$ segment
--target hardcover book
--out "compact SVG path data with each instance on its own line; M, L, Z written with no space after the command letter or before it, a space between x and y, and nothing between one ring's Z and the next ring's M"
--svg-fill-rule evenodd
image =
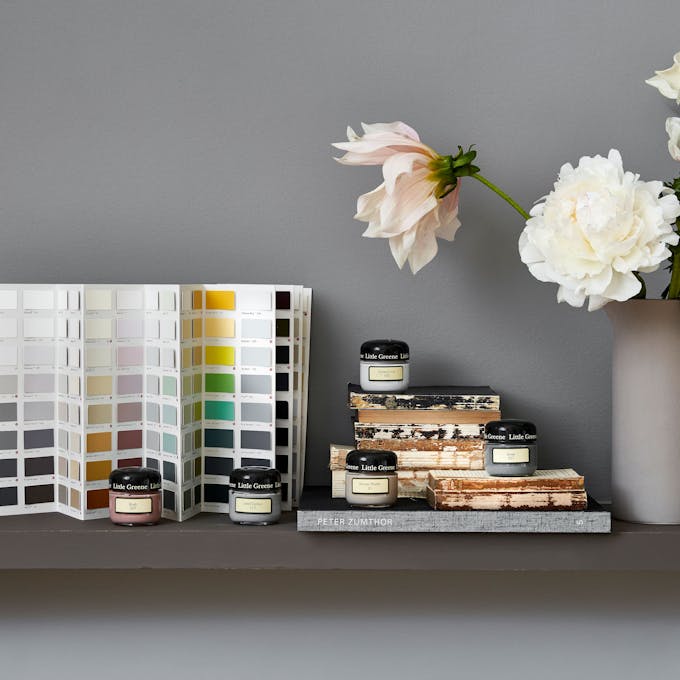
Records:
M471 450L458 450L454 448L447 450L439 451L435 450L431 451L413 450L404 451L385 446L380 448L394 451L397 456L399 470L432 470L436 469L447 470L482 470L484 466L484 455L481 447ZM335 452L331 451L330 467L334 470L344 470L346 452Z
M436 510L530 510L539 509L548 511L557 510L581 510L587 508L587 497L585 491L520 491L514 492L496 491L451 492L434 490L428 486L426 491L429 505Z
M393 409L361 408L354 411L356 422L369 425L418 425L429 428L445 425L459 426L468 424L477 425L482 425L501 418L501 412L497 410L480 410L440 409L434 410L418 409Z
M349 393L349 406L353 409L385 409L392 410L396 409L419 410L483 410L500 411L500 396L488 386L478 387L434 386L412 387L405 393L376 393L363 391L359 385L350 383L348 387Z
M301 499L297 516L297 527L299 531L312 532L386 532L493 533L609 533L611 529L611 514L589 498L587 507L582 510L500 510L473 510L435 511L422 499L399 499L395 505L387 509L366 509L352 508L344 499L332 499L328 487L305 488Z
M532 491L582 491L584 487L584 478L572 469L557 469L555 470L537 470L532 476L516 477L498 477L490 476L485 470L433 470L429 472L428 486L435 491L452 492L500 491L507 492Z

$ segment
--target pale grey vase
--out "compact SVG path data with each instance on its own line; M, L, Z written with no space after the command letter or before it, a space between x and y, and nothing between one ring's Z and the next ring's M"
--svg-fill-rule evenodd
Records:
M680 409L680 300L632 300L623 303L611 302L605 308L613 327L612 380L612 512L617 519L650 524L680 524L680 440L678 436Z

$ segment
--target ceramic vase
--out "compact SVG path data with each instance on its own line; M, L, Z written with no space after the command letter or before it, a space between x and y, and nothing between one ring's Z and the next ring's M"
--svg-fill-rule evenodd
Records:
M612 375L612 512L617 519L648 524L680 524L680 360L680 300L631 300L623 303L611 302L605 308L613 328Z

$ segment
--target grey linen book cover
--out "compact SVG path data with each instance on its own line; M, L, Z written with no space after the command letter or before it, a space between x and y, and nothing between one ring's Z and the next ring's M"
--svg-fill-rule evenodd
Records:
M611 533L611 514L589 498L587 510L571 511L539 511L523 510L501 511L442 511L432 510L424 499L399 499L395 505L386 509L363 509L350 507L344 499L332 499L329 487L312 487L304 490L297 515L297 531L314 532L391 532L414 533L423 532L458 533Z

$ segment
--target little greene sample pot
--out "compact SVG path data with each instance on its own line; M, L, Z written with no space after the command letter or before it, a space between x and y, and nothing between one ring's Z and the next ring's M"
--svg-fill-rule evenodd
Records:
M278 522L281 516L281 476L278 470L271 468L255 466L248 466L233 470L230 475L229 490L229 516L234 523L249 525L268 525Z
M532 476L537 469L538 463L537 429L535 425L529 421L510 419L488 422L485 427L485 469L489 475L502 477L511 476Z
M404 392L409 386L409 347L405 342L398 340L382 339L366 341L361 345L360 364L360 382L362 389L368 392Z
M157 524L161 518L161 476L159 472L151 468L139 467L126 467L113 470L109 477L109 512L111 521L116 524L129 526Z
M397 501L398 493L397 464L397 457L394 452L381 450L367 451L354 450L347 453L345 468L346 499L349 504L355 506L379 508L389 507Z

